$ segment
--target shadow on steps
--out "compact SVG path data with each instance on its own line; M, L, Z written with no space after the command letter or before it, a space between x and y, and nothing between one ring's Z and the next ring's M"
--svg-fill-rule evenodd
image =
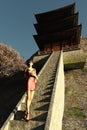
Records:
M22 96L25 92L26 84L26 78L24 77L22 72L21 72L17 74L16 74L11 77L5 78L7 77L5 77L1 79L0 80L0 127L1 127L8 117L11 112L12 112L14 108L17 104L19 100L20 100Z

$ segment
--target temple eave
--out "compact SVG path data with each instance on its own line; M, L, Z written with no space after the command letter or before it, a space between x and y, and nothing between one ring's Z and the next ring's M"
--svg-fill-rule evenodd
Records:
M36 30L38 34L44 34L56 32L66 30L70 28L72 28L76 26L77 26L78 22L78 13L75 14L67 18L60 20L55 20L57 21L53 20L55 21L49 23L48 21L48 23L38 24L34 24Z
M66 6L62 8L57 9L52 11L45 12L43 13L35 14L35 16L38 22L41 23L39 22L49 21L55 17L56 16L59 18L63 18L67 16L75 14L74 13L75 7L75 3L72 4L67 6ZM64 14L66 15L63 15ZM48 16L49 16L49 17L48 18Z
M81 32L81 25L78 26L73 29L70 29L62 32L58 32L46 35L34 35L35 41L36 39L37 44L43 44L48 43L55 42L63 40L71 39L72 37L76 37L77 35L77 31L79 36Z

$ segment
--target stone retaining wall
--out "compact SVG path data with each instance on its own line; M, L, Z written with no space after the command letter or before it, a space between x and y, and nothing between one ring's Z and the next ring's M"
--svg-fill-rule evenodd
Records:
M64 67L64 69L67 70L81 68L83 68L86 61L86 56L84 52L82 51L84 50L74 50L76 51L72 51L64 52L63 55L64 59L63 57Z

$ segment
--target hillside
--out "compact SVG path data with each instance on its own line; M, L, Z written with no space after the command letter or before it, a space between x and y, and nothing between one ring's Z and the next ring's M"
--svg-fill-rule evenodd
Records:
M87 130L87 59L86 57L86 62L84 68L82 69L78 69L69 71L65 71L65 108L63 122L63 130ZM84 51L86 55L87 58L87 38L81 37L80 46Z

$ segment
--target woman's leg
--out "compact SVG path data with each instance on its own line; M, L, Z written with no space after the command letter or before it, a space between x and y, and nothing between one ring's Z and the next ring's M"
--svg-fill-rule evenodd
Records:
M33 89L31 92L31 102L34 96L35 91Z
M29 119L29 117L30 105L33 98L34 94L35 91L29 91L31 90L27 91L27 96L26 107L27 117L25 118Z

